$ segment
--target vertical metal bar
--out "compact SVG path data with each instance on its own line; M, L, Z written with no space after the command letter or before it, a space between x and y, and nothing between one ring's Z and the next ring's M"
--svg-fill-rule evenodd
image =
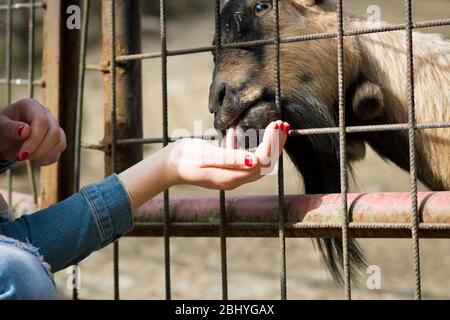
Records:
M28 25L29 29L28 48L28 78L29 82L28 87L28 96L33 99L34 93L34 87L33 83L34 79L34 55L35 49L34 51L35 45L35 9L34 4L35 0L29 0L29 18Z
M411 217L412 225L411 230L412 234L413 256L413 261L415 277L415 299L420 300L421 298L421 281L420 258L419 236L418 235L419 221L417 197L417 176L416 169L415 146L415 133L416 128L415 107L414 76L413 37L412 0L406 0L405 4L406 36L407 60L407 80L408 102L409 151L410 167L411 202Z
M226 196L225 191L221 190L219 193L220 205L220 237L221 259L222 286L222 300L228 300L228 279L227 256L227 226L226 203ZM215 0L215 53L217 58L219 56L222 49L221 28L221 20L220 13L221 5L220 0Z
M83 110L84 87L85 77L85 70L87 46L87 39L89 22L90 0L83 0L82 30L82 33L80 49L80 57L79 66L77 102L76 113L75 140L75 151L74 180L74 188L75 192L79 192L80 186L80 174L81 152L81 136L82 132Z
M109 28L110 53L109 66L110 84L111 110L110 108L111 116L111 162L112 172L116 173L116 157L117 145L116 143L117 139L116 135L117 129L117 116L116 93L116 54L115 31L115 0L109 0ZM113 261L114 283L114 300L120 300L119 257L119 242L115 241L113 247Z
M103 0L102 5L103 33L103 63L109 66L104 75L105 97L105 131L104 144L112 147L105 154L105 176L121 172L143 159L143 145L131 145L121 146L117 144L118 139L142 138L142 118L141 61L117 62L115 58L119 55L140 53L140 10L141 2L130 0ZM120 297L119 272L119 244L116 240L113 246L114 297L117 301Z
M227 256L227 225L226 202L226 194L224 190L219 191L220 207L220 235L221 265L222 287L222 300L228 300L228 279Z
M83 0L83 4L82 8L83 12L82 17L82 24L80 50L80 59L78 69L79 69L78 80L78 88L76 110L75 137L74 170L74 184L73 188L75 192L79 192L80 188L80 179L81 147L81 139L83 115L83 103L84 91L85 73L87 41L89 18L90 0ZM78 265L73 267L73 300L78 300L79 295L77 286L78 280Z
M109 12L108 10L109 18L109 43L110 41L109 50L109 75L110 79L109 86L111 101L110 100L111 124L111 154L112 172L115 173L116 169L116 153L117 148L116 139L117 116L116 93L116 46L115 23L115 0L109 0Z
M34 98L34 84L33 86L34 78L34 70L35 36L35 5L34 7L35 0L29 0L29 20L28 25L29 29L28 50L28 82L29 80L28 89L28 94L29 98ZM38 204L38 193L34 173L34 169L32 165L31 161L26 161L27 169L30 185L31 186L34 203L37 208Z
M115 61L115 84L114 99L116 119L114 124L115 128L114 140L139 138L143 136L142 128L142 64L140 60L120 62ZM112 161L112 153L107 150L105 157L105 175L122 172L143 159L143 145L127 145L111 144L113 139L112 134L111 104L112 100L110 82L111 75L109 74L111 50L111 41L109 40L111 35L108 2L104 2L103 27L103 65L109 66L104 75L105 97L105 132L104 143L114 149L114 168ZM114 56L141 53L141 26L140 22L141 16L141 1L123 0L115 0L115 9L114 18L115 22L114 41L115 47Z
M279 230L280 252L280 280L281 300L287 300L287 280L286 253L285 222L286 218L285 215L284 172L284 165L283 156L282 154L279 160L278 183L279 213ZM275 96L276 107L280 110L282 120L284 116L282 101L281 100L281 85L280 62L280 45L281 41L280 34L280 27L279 4L278 0L273 0L275 31L275 58L276 62L275 67L275 85L276 89Z
M13 193L13 176L12 171L10 168L7 172L7 179L8 197L8 203L11 207L13 205L13 201L12 197Z
M120 257L120 251L119 242L118 240L114 242L113 247L113 270L114 276L113 274L114 280L113 279L114 288L114 300L120 300L120 271L119 267Z
M166 4L165 0L160 0L160 26L161 48L162 87L163 129L163 142L164 146L167 146L169 142L168 127L168 108L167 75L167 46L166 23ZM166 297L167 300L171 300L171 274L170 251L170 203L169 190L164 191L164 244L165 266L165 275Z
M11 88L12 66L12 29L13 25L12 14L12 0L7 0L6 25L6 38L5 59L6 64L5 68L6 74L5 79L6 77L6 104L9 105L11 104L11 92L12 92ZM7 170L8 203L12 206L13 176L11 170Z
M45 8L44 15L44 40L43 69L45 82L44 95L44 104L50 108L52 113L59 121L60 125L66 133L68 144L66 151L62 154L59 162L53 165L41 168L41 207L47 207L65 199L73 194L74 164L74 140L76 116L76 107L78 88L78 67L80 48L80 32L76 30L70 30L66 25L67 8L72 5L80 5L80 0L43 0Z
M337 0L337 16L338 22L337 26L338 38L338 78L339 112L339 130L340 152L340 167L341 201L342 231L343 257L343 267L344 277L345 295L346 299L351 300L351 285L349 259L348 248L348 210L347 195L348 191L347 174L346 143L345 101L344 78L344 36L343 13L343 0Z

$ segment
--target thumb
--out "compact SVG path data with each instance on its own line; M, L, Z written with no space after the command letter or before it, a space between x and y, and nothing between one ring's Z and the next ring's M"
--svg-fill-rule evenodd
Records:
M16 141L23 141L27 139L30 135L31 129L29 125L23 122L14 121L5 116L1 115L0 118L0 139L2 140L6 139Z

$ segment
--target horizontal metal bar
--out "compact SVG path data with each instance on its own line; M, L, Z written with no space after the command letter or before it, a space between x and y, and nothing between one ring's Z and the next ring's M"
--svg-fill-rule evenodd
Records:
M346 127L346 133L378 132L386 131L390 131L409 130L409 125L405 123L403 124L390 124L376 125L356 126L352 126ZM316 128L296 130L291 130L290 133L291 136L305 135L320 134L339 134L339 128L332 127L330 128ZM422 129L420 130L431 129L446 128L450 128L450 121L445 122L423 123L416 125L416 129Z
M13 10L25 9L29 9L31 5L29 4L31 3L16 3L11 6L12 11ZM45 4L42 2L38 2L34 3L33 7L38 8L44 8L45 10ZM8 10L8 5L0 5L0 11Z
M29 86L29 84L30 80L28 79L16 78L18 79L11 79L9 82L11 85L22 86ZM39 86L43 87L45 86L45 82L42 76L41 78L34 80L33 83L34 86ZM8 84L8 81L8 80L4 78L0 78L0 85L4 85Z
M146 144L164 144L164 138L137 138L135 139L121 139L117 140L116 144L119 145ZM168 139L169 142L175 142L182 139L188 138L192 139L196 139L211 140L218 139L221 137L218 135L205 135L201 136L192 136L170 137ZM84 149L102 151L106 152L110 152L110 147L102 142L97 144L87 143L82 143L81 147Z
M127 139L117 140L117 144L119 145L136 144L154 144L163 143L163 138L144 138L142 139ZM221 137L218 135L204 135L200 136L187 136L173 137L169 137L169 142L175 142L182 139L196 139L211 140L218 139Z
M90 150L94 150L101 151L107 153L108 153L111 151L109 146L107 144L103 143L102 142L97 144L85 143L82 142L81 144L81 148L83 149Z
M349 238L411 238L411 224L367 224L349 223ZM313 238L317 237L330 238L340 238L342 234L341 224L311 224L301 223L297 224L285 223L285 236L291 238ZM227 237L244 237L275 238L279 237L279 223L229 223L227 226ZM220 223L171 223L170 228L171 237L220 237ZM147 223L137 222L133 231L126 236L129 237L163 237L164 223ZM434 224L429 224L421 223L419 226L419 234L420 238L450 238L450 225Z
M367 34L405 30L407 25L403 24L392 24L376 28L372 28L356 30L351 30L344 32L344 36L353 36ZM327 33L322 33L287 37L281 38L281 43L289 43L324 39L337 38L337 32L329 32ZM171 50L167 50L167 56L175 56L209 52L215 51L215 46L204 46L200 47ZM265 40L248 41L244 42L228 43L223 44L221 48L240 48L270 45L274 45L274 39L263 39ZM155 52L153 53L144 53L140 54L124 55L116 57L116 62L122 62L134 60L153 59L162 57L160 52ZM413 25L413 29L418 29L450 25L450 19L436 19L438 20L433 20L418 22Z
M348 194L349 217L350 225L350 235L354 237L385 238L383 237L402 238L411 236L410 192L399 193ZM285 197L286 205L286 228L287 236L294 237L339 237L341 233L340 210L341 194L329 194L327 195L293 195ZM248 197L227 198L226 202L229 233L227 228L227 236L242 237L248 236L269 237L277 237L279 229L278 218L278 198L274 196ZM200 198L196 199L171 199L171 236L199 236L204 237L220 235L219 198ZM418 198L421 236L431 238L450 238L450 192L420 192ZM149 202L140 209L136 217L136 229L130 236L161 236L163 231L163 217L161 213L163 209L163 200L159 198Z
M91 71L98 71L105 72L105 73L109 72L109 67L102 64L87 64L85 67L86 70Z
M354 126L346 127L346 133L375 132L404 130L408 130L408 124L385 124L383 125ZM316 128L296 130L290 130L290 136L325 134L335 134L339 133L339 128ZM117 141L117 145L138 144L163 144L163 138L159 137L155 138L121 139ZM416 128L421 130L443 128L450 128L450 121L448 122L422 123L416 125ZM174 142L181 139L188 138L203 139L207 140L220 139L220 135L206 135L204 136L191 136L169 137L169 142ZM97 150L105 150L105 145L101 144L83 144L82 148Z

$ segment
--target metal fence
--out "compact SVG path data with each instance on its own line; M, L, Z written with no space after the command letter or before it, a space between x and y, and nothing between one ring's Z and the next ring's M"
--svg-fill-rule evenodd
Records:
M33 98L35 86L42 86L42 80L35 80L35 65L34 61L35 49L35 14L36 9L44 7L42 3L37 3L33 0L31 0L27 3L13 4L13 0L7 0L5 5L0 5L0 10L6 12L5 31L5 49L4 53L5 59L5 77L0 82L4 85L5 101L8 106L12 100L12 85L23 86L27 86L27 94L29 98ZM28 20L28 41L27 50L28 64L27 79L12 79L12 68L13 54L12 50L13 32L13 10L23 10L25 9L29 11ZM27 162L27 167L30 184L33 195L33 202L37 205L38 199L38 195L34 172L30 162ZM13 176L10 169L7 173L8 197L9 204L12 202Z
M223 44L220 38L220 0L215 0L215 20L216 38L213 46L168 50L167 45L165 0L160 0L160 24L161 52L141 53L140 42L140 9L138 0L102 0L103 40L103 59L98 65L86 65L86 56L90 1L53 0L40 3L31 0L27 3L14 4L9 0L0 9L7 11L6 76L2 81L5 86L9 103L12 84L28 83L29 95L33 96L33 85L45 85L47 104L51 104L73 143L71 148L57 167L43 173L42 183L47 189L43 197L44 205L62 199L80 188L80 150L84 148L105 151L106 174L122 171L142 158L142 145L147 144L158 144L165 146L175 139L169 136L168 127L169 106L167 88L168 57L252 46L275 46L277 63L273 66L275 82L276 104L283 115L280 66L280 47L286 43L337 38L339 110L339 127L292 130L290 135L338 134L340 143L340 161L341 193L337 195L285 196L283 160L280 160L278 179L278 195L273 197L227 198L224 191L215 199L193 200L171 199L167 190L162 199L153 201L143 207L132 236L164 237L166 298L171 300L171 266L170 239L174 236L221 237L222 298L228 300L227 237L278 237L280 250L280 299L287 299L286 237L342 237L343 242L345 298L351 299L351 283L347 247L348 237L411 237L413 249L415 280L415 299L421 299L421 285L419 237L450 238L450 222L447 217L450 209L450 196L448 192L418 193L417 186L415 151L415 131L433 128L450 128L450 122L428 123L417 123L415 117L413 42L412 33L414 29L450 25L450 19L413 22L411 0L405 0L405 23L360 30L344 30L342 0L337 1L337 32L304 35L282 38L280 33L278 0L273 0L273 18L276 26L271 39ZM408 123L349 127L345 124L345 108L343 43L344 37L403 30L406 34L407 64ZM346 137L347 133L390 131L407 130L409 135L410 183L411 193L361 195L349 194L347 183ZM45 37L44 80L35 81L33 73L33 60L29 60L29 77L25 80L12 80L11 73L11 11L24 9L30 11L30 58L34 45L34 12L37 8L46 10L47 28L56 27L59 33ZM81 138L83 111L83 89L86 70L103 72L105 87L105 107L108 112L104 141L97 145L82 145ZM162 68L162 137L142 138L141 63L142 59L160 59ZM65 8L72 3L83 4L82 31L69 36L62 19ZM114 243L114 297L119 300L119 242ZM306 216L319 198L329 201L315 209L330 217L325 223ZM389 210L397 212L386 221L374 223L369 213L389 216ZM211 214L218 214L218 223L205 222ZM125 99L122 94L128 90L133 91L133 99ZM61 78L64 74L73 81L61 86ZM74 182L64 189L61 180ZM60 109L62 101L68 102L67 110ZM71 65L70 70L60 67L67 62ZM58 182L48 187L46 183L53 179ZM49 57L56 54L58 59L54 61ZM337 218L332 212L341 212ZM176 218L170 213L177 210ZM74 299L79 297L75 288Z

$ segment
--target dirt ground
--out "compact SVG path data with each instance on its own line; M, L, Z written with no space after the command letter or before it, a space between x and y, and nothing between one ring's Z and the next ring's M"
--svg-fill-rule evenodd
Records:
M279 299L279 239L228 239L228 254L229 295L231 299ZM171 239L171 266L173 299L221 299L221 286L220 246L218 239L177 239ZM169 58L169 115L170 131L182 127L192 131L194 121L202 121L204 129L211 128L212 119L207 110L208 92L212 69L212 58L209 53ZM121 253L120 267L121 299L163 299L165 295L163 240L154 238L140 239L127 238L120 241ZM369 264L379 266L381 271L381 290L370 290L366 288L364 276L360 284L354 285L353 297L357 299L409 299L414 296L411 240L380 239L361 241L367 253ZM343 299L343 289L330 280L312 247L310 239L287 239L288 283L288 298L293 299ZM421 240L422 277L423 296L427 299L450 299L450 240ZM383 161L370 150L366 159L355 167L357 184L352 187L353 191L369 192L409 191L409 175L389 163ZM87 299L112 299L112 248L110 247L92 255L81 264L81 297ZM211 43L214 27L212 8L209 13L176 20L169 18L168 29L168 45L170 49L207 45ZM161 136L161 99L160 60L148 60L143 63L144 124L146 137ZM83 140L88 143L94 143L102 139L103 126L98 119L103 115L102 79L101 75L89 72L86 82L86 100ZM349 8L364 16L369 4L380 6L383 20L396 23L403 21L404 1L344 1L351 4ZM447 18L450 11L450 2L446 0L414 1L415 20L419 21L437 18ZM100 180L103 174L102 155L95 151L84 151L82 161L82 183L87 184ZM266 177L261 181L228 193L234 195L277 194L276 177ZM146 18L144 23L143 52L159 51L159 40L154 18ZM286 192L292 194L302 192L301 179L288 161L286 172ZM170 192L172 197L215 196L216 192L190 187L177 187ZM64 271L55 275L61 294L71 296L66 284L69 274ZM89 47L88 63L98 63L100 54L100 44ZM434 28L427 31L443 33L448 39L450 35L450 28ZM146 147L146 155L154 152L157 147ZM25 191L24 182L17 181L17 187Z

